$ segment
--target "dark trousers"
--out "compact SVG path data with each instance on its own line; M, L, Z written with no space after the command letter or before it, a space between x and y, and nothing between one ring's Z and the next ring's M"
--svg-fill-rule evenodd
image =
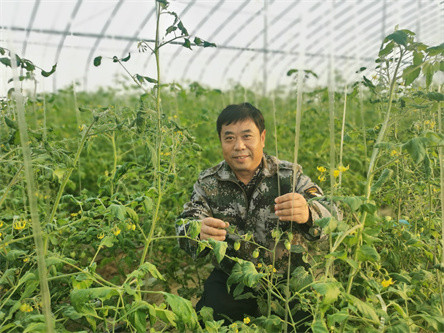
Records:
M216 321L218 320L225 319L225 325L230 323L226 320L226 316L233 321L241 320L245 317L249 316L256 317L260 316L260 314L256 300L253 298L239 300L235 300L232 294L235 286L230 286L230 294L227 290L227 283L228 275L220 269L215 268L205 282L203 295L196 305L196 311L200 311L204 305L213 309L213 316Z

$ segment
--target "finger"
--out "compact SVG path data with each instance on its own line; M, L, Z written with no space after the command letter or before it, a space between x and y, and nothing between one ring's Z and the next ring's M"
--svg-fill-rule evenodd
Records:
M205 218L202 222L203 225L206 225L210 227L217 228L222 228L224 229L228 227L230 223L226 222L225 222L219 219L213 218Z
M280 196L275 199L275 202L278 204L283 202L288 201L293 199L295 193L287 193L285 194Z
M296 200L281 202L283 203L277 204L275 206L275 210L292 209L297 209L304 208L307 204L305 200L298 199L294 199Z

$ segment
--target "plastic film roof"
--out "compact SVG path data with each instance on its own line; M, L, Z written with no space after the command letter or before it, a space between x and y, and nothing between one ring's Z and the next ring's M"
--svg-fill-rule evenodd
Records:
M248 86L265 83L267 90L291 83L293 79L285 74L290 68L310 69L319 76L315 83L324 84L331 64L337 75L349 81L356 78L355 71L361 67L373 68L375 59L383 38L394 30L395 26L415 32L418 40L429 45L442 44L444 35L444 0L350 0L346 1L304 0L171 0L169 10L176 12L192 37L196 36L216 44L217 48L200 48L195 46L190 50L176 44L161 48L161 74L164 82L189 82L194 81L216 88L223 88L233 82ZM0 0L0 46L12 49L19 55L46 69L57 63L57 71L53 76L40 82L39 89L49 90L62 88L77 81L84 90L113 84L116 75L125 75L125 70L117 64L104 58L100 67L93 67L94 56L123 57L131 53L131 58L126 64L129 73L156 77L154 56L147 53L140 53L137 48L137 41L154 39L156 22L155 1L129 0L109 1L75 0ZM10 75L1 67L0 94L4 93ZM172 22L172 16L161 16L162 33Z

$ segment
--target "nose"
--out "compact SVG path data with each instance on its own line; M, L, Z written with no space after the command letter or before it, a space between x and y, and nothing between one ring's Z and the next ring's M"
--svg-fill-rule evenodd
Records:
M234 145L235 150L241 150L245 149L245 145L242 139L239 139L235 141L235 147Z

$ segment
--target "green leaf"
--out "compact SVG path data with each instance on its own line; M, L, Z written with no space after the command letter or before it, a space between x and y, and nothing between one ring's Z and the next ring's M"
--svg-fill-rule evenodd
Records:
M216 241L212 239L209 239L209 242L213 248L213 251L215 255L217 262L220 263L224 257L226 252L227 246L228 246L227 242L223 241Z
M129 217L134 221L137 222L139 222L139 218L137 213L131 208L130 207L126 207L126 212Z
M437 101L439 102L444 101L444 95L443 93L435 92L430 92L426 94L426 97L430 100Z
M388 43L384 48L380 50L378 55L379 57L383 57L391 53L395 44L392 40L391 42Z
M0 285L4 285L6 284L10 285L14 284L15 280L15 273L16 269L14 268L9 268L4 272L0 278Z
M72 290L70 296L71 302L75 309L81 314L86 306L87 308L89 301L95 301L95 299L99 299L103 302L110 299L111 297L119 295L118 291L116 289L109 287L96 287L98 288L80 289L76 289Z
M420 66L422 64L423 60L423 53L421 52L414 51L413 56L413 65L418 66Z
M194 38L194 43L199 46L203 43L201 39L197 37Z
M376 182L372 184L371 189L371 193L375 193L380 190L383 185L390 179L393 174L393 170L389 169L384 169L380 176Z
M171 308L172 312L179 318L176 322L179 328L186 328L180 326L185 325L188 329L192 330L198 326L198 320L197 315L195 311L191 302L177 295L172 294L168 293L164 293L166 301Z
M47 71L41 70L41 75L45 77L48 77L53 74L56 70L57 64L53 65L51 70L49 72Z
M352 211L357 211L363 203L364 202L364 198L362 197L353 196L341 197L337 196L339 197L333 197L332 200L342 202L348 205Z
M295 268L291 274L290 285L291 290L297 292L298 292L313 282L313 279L311 275L306 271L304 267L300 266L299 266Z
M111 215L118 219L122 221L125 220L126 214L126 207L122 205L114 204L113 204L109 206L107 210L109 211Z
M186 48L190 49L191 51L191 43L189 39L185 38L184 41L185 42L181 45L184 46Z
M318 293L324 296L323 300L321 301L325 304L330 304L337 300L338 297L341 292L339 286L340 288L340 283L336 281L335 281L330 282L316 283L311 286L318 292Z
M367 261L376 262L380 261L380 256L379 254L374 247L364 244L357 251L357 259L362 262Z
M407 46L407 44L409 37L415 35L414 33L408 30L399 30L389 35L385 38L385 41L392 40L396 43L400 45Z
M109 236L104 237L101 241L100 245L103 246L110 248L113 247L115 238L113 236L107 235Z
M0 55L4 55L5 53L5 49L1 47L0 48Z
M28 71L33 71L35 70L35 66L30 60L24 59L23 58L22 67L23 67Z
M267 275L263 273L258 273L253 263L245 260L240 259L235 265L232 270L231 274L227 280L227 284L230 285L237 283L242 283L249 287L254 287L260 280Z
M128 275L128 279L131 279L136 278L140 280L143 279L149 272L154 278L165 281L165 279L161 273L159 272L154 264L148 262L144 262L139 268Z
M17 259L22 256L26 255L27 253L27 251L14 249L12 250L10 250L6 255L6 260L9 261L13 261Z
M430 56L443 55L444 55L444 43L441 44L436 46L435 46L427 48L426 51Z
M376 322L379 322L379 318L376 312L373 308L373 307L362 301L354 296L353 296L349 294L345 294L348 301L358 309L362 314L368 318L369 318ZM351 309L353 311L354 311L352 307Z
M0 58L0 62L4 64L5 66L10 67L11 67L11 62L9 58L3 57L4 58Z
M12 120L5 116L4 118L5 120L6 125L11 128L14 129L18 129L18 127L17 122Z
M166 9L167 8L169 4L167 0L156 0L156 2L158 2L162 8L162 9Z
M335 230L338 224L338 221L333 217L326 217L324 218L319 219L315 221L314 220L314 224L322 228L325 233L328 234L329 234Z
M130 59L131 55L130 52L127 57L121 59L122 62L126 62Z
M419 75L421 71L421 67L417 65L412 65L405 68L402 74L402 76L405 82L405 86L409 86Z
M293 244L292 246L291 244L290 252L293 253L303 253L305 252L305 248L302 246L301 245Z
M103 56L98 56L94 58L93 63L95 67L97 67L101 65L102 57Z
M348 319L350 315L346 310L347 309L341 309L341 311L330 315L327 315L327 319L328 325L329 327L334 326L335 326L336 323L341 323Z
M177 326L176 323L177 317L172 311L165 309L163 309L155 305L148 304L149 311L149 315L151 326L155 324L157 319L159 319L166 323L171 325L175 327Z
M158 81L157 80L146 76L142 76L138 74L136 74L136 79L141 83L143 83L145 81L151 83L158 83Z
M46 323L44 322L33 322L29 324L23 332L24 333L32 332L33 333L39 333L39 332L43 333L47 332L46 327Z
M149 305L147 302L139 300L132 303L131 306L128 311L129 313L129 317L131 324L135 327L137 332L140 333L145 333L147 330L147 320L146 322L148 311L149 313Z
M187 36L188 36L188 32L184 26L182 22L183 21L179 21L177 26L179 26L177 27L181 30L181 34Z
M167 35L172 32L177 30L177 27L173 25L167 28L165 36L166 35Z
M402 148L407 150L410 155L415 163L419 164L423 161L426 155L426 144L428 140L426 138L422 137L417 137L411 139L404 144L403 143Z
M313 322L311 326L311 331L314 333L329 333L329 331L323 319L321 318L316 318Z

